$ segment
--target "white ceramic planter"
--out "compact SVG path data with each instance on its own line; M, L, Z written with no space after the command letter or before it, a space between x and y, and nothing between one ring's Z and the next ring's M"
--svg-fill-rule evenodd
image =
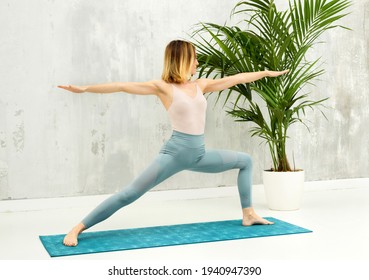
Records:
M296 210L300 209L302 197L304 184L304 172L302 169L301 171L289 172L278 172L264 171L263 176L264 187L266 195L268 206L271 210L281 210L283 211Z

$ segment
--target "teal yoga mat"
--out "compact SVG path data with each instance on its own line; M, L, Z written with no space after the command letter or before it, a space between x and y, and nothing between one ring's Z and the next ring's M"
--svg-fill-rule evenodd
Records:
M313 231L270 217L265 218L275 223L272 225L256 225L248 227L243 227L240 220L232 220L174 225L116 230L89 232L80 233L78 246L74 247L67 247L62 244L65 234L55 235L40 236L40 240L51 257L55 257L116 251L180 245L240 239L261 237L282 235L304 233L308 233Z

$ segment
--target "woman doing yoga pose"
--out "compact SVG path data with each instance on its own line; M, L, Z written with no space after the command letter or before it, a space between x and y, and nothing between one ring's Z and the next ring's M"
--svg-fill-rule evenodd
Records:
M65 236L64 241L65 246L76 246L78 242L78 236L81 232L106 219L121 208L131 203L155 186L176 173L185 170L200 172L215 173L233 169L239 169L237 182L243 216L242 225L247 226L258 224L270 224L272 223L257 215L253 209L251 199L252 177L252 158L246 153L223 150L205 150L204 140L205 120L207 104L204 93L220 91L241 83L249 83L265 77L276 77L289 71L265 71L249 73L242 73L219 79L198 79L191 82L191 77L195 74L198 63L194 46L187 41L175 40L168 44L165 51L164 64L162 79L145 82L121 82L88 86L58 86L61 88L76 93L90 92L95 93L104 93L123 92L142 95L156 95L161 101L168 113L172 126L173 132L171 137L163 146L159 154L149 166L130 184L124 187L118 192L101 203Z

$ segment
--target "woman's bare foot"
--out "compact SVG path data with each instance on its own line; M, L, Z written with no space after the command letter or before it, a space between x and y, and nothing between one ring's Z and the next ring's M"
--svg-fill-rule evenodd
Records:
M244 208L242 209L243 215L243 219L242 224L243 226L262 225L268 225L275 224L257 215L252 207L248 207L250 208Z
M85 229L85 226L81 223L80 223L74 227L64 238L63 243L66 246L77 246L78 244L78 237L81 232Z

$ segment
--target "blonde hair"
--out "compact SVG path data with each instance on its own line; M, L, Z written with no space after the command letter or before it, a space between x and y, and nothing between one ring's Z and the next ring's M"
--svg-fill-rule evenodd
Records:
M170 42L167 46L165 50L164 59L164 64L162 76L163 80L169 83L183 83L189 79L188 75L192 65L195 59L195 48L190 42L179 40L175 40Z

